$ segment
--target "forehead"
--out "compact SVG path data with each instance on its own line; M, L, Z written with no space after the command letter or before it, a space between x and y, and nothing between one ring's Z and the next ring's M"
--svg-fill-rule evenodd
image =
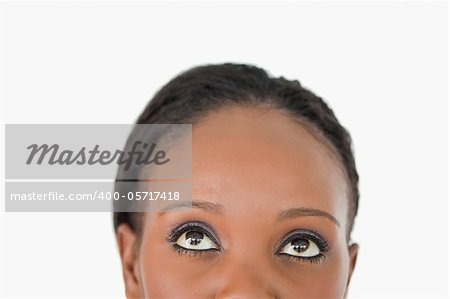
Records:
M304 125L275 109L260 109L249 107L231 107L209 114L193 127L192 143L193 149L193 198L220 203L228 210L234 210L242 213L251 212L256 208L263 213L298 207L306 207L322 209L334 215L342 224L346 222L347 204L347 185L342 167L333 151L323 140Z

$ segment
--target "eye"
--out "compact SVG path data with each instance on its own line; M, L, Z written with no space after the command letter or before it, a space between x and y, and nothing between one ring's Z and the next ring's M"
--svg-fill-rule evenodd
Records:
M193 250L203 250L218 249L218 247L213 240L212 240L204 233L200 231L196 230L190 230L185 232L176 240L176 244L181 247L186 249Z
M319 248L317 244L314 243L314 242L304 238L298 238L291 241L284 246L280 252L282 254L286 254L294 256L305 257L312 257L317 256L321 253Z
M300 231L295 231L289 234L281 244L280 248L277 252L278 255L285 256L292 258L296 260L306 260L312 263L318 263L325 259L325 255L328 250L329 252L329 246L326 240L317 233L312 231L298 230Z
M179 253L194 254L205 252L212 252L221 250L220 242L211 226L202 222L187 222L176 227L167 235L166 239L174 250Z

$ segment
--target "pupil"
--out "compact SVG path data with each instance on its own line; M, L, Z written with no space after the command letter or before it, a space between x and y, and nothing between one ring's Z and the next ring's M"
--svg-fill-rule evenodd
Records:
M203 233L195 231L191 231L186 234L186 238L190 245L198 245L202 240L204 236Z
M291 242L291 246L292 245L294 250L300 253L305 251L309 246L309 241L305 239L296 239Z

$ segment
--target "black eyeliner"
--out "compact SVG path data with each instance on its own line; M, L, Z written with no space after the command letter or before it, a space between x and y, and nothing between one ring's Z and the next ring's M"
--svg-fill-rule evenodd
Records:
M314 231L310 230L306 230L300 229L302 230L295 230L289 233L280 246L279 244L278 250L279 250L290 242L296 239L301 238L307 239L316 243L319 248L320 252L326 252L330 250L330 247L328 242L318 233Z
M313 230L298 229L290 232L277 247L275 254L281 256L291 259L295 261L307 261L313 263L319 263L323 261L326 257L326 253L330 250L330 246L326 239L322 237L319 233ZM319 249L319 254L315 256L309 257L296 256L279 252L285 247L285 246L291 242L297 239L305 239L311 241L315 243Z
M214 242L217 246L219 251L222 249L220 241L216 235L216 233L212 227L206 223L201 221L188 221L174 226L174 228L170 229L168 234L166 236L166 240L174 247L178 247L185 250L190 252L195 251L199 252L204 251L209 251L207 250L192 250L184 248L176 244L178 238L183 235L183 233L190 231L198 231L204 234Z
M322 262L322 261L326 259L326 255L321 253L319 255L312 257L306 257L296 256L285 254L279 254L282 256L289 259L290 260L298 262L299 261L304 261L309 262L312 264L318 264Z

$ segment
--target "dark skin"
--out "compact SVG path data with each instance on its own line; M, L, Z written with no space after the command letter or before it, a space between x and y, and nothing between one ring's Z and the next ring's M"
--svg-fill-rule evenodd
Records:
M359 247L348 243L348 212L349 188L343 167L333 151L321 137L290 117L275 109L231 107L210 114L193 127L192 193L193 208L147 213L143 221L142 239L138 242L136 235L127 225L121 225L117 230L118 241L122 262L127 298L345 298ZM181 225L182 229L168 241L166 236Z

